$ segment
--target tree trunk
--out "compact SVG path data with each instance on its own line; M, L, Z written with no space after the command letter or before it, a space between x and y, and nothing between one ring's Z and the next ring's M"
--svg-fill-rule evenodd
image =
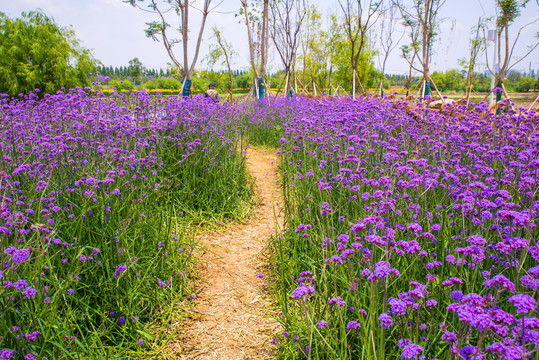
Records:
M206 0L204 5L203 16L200 29L199 32L195 53L193 60L189 69L189 79L195 67L198 58L200 46L201 43L206 21L211 0Z
M264 0L263 12L262 25L262 29L261 52L261 59L260 72L259 76L263 78L265 77L266 66L267 62L267 54L268 46L269 38L268 40L269 29L268 6L269 0Z
M329 95L332 95L332 66L330 66L329 74L328 85L328 91Z
M186 80L191 80L191 70L188 63L188 18L189 0L185 0L183 5L183 9L181 9L182 19L182 37L184 57L184 68L185 76Z
M253 71L253 79L257 79L258 75L255 62L254 47L251 30L250 22L248 12L248 8L247 1L243 0L242 5L244 9L245 18L247 30L249 46L250 60ZM255 88L256 86L256 81L255 83Z
M232 101L233 87L233 76L229 59L228 55L225 50L225 52L224 52L228 69L230 82L230 95Z

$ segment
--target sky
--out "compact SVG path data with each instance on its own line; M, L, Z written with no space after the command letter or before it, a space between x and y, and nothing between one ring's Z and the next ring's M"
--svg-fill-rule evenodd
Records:
M147 22L156 20L154 15L133 7L121 0L0 0L0 11L13 18L20 16L20 12L41 9L63 27L72 26L82 46L91 50L94 57L107 66L127 66L129 61L137 56L146 68L166 68L170 60L162 43L146 37L144 31ZM431 70L446 70L452 68L461 68L457 60L468 57L470 32L479 17L491 17L495 15L495 0L447 0L440 13L440 17L443 21L440 26L440 34L435 44ZM204 59L208 52L208 48L214 41L211 37L211 27L216 26L222 29L225 39L231 43L237 55L232 68L246 70L249 66L249 55L247 35L245 26L236 15L240 7L240 0L223 0L218 8L209 14L196 68L209 68ZM533 36L539 31L539 21L524 29L515 48L515 59L527 52L527 46L536 44L538 39ZM511 29L515 35L521 26L539 17L539 7L535 0L531 0ZM408 64L400 56L398 47L389 57L386 67L386 74L408 74ZM190 57L194 52L194 46L198 32L201 14L193 8L190 12ZM324 13L340 14L341 11L337 0L308 0ZM539 47L534 52L514 68L527 73L530 67L538 73L539 67ZM281 69L280 59L275 51L271 51L269 57L269 71ZM178 19L170 12L168 21L177 28ZM486 60L484 54L480 59L479 70L484 70ZM180 45L175 52L177 57L182 58ZM195 1L195 6L200 8L202 1ZM408 38L404 37L400 44L405 44ZM396 34L396 38L401 38L400 34ZM220 1L212 0L215 4Z

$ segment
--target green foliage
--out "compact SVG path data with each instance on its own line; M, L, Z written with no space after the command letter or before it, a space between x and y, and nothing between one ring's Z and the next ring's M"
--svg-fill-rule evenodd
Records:
M527 92L530 90L532 90L539 85L537 81L533 78L531 76L527 76L525 77L521 77L515 85L515 90L519 92Z
M90 75L95 72L95 61L88 50L81 48L73 30L61 27L41 11L22 12L21 18L11 19L5 14L0 12L0 92L12 95L19 93L26 93L35 89L39 89L44 92L53 93L63 87L70 88L89 85L91 81Z
M253 76L252 72L248 72L243 74L236 77L235 80L236 86L243 89L248 89L252 86Z
M145 83L145 88L150 90L157 89L166 89L177 90L181 89L182 84L181 83L181 82L175 79L165 78L154 78Z
M500 12L497 21L498 28L502 28L510 25L520 14L521 8L525 7L529 0L497 0L496 3Z
M143 65L141 61L137 58L135 58L129 61L129 72L130 76L134 79L139 79L142 75L143 69Z
M127 80L112 80L111 82L110 80L110 85L112 88L116 88L116 90L132 90L134 89L134 85L131 81Z
M450 69L443 73L439 72L435 72L431 74L431 78L435 83L439 90L442 92L450 90L460 91L464 91L466 83L466 73L462 71L455 69Z
M351 48L350 44L346 39L343 35L335 38L334 48L332 56L333 72L333 84L339 83L343 87L349 91L352 89L352 77L353 71L352 66L349 60L351 56ZM371 49L366 49L359 55L357 73L361 82L366 89L377 85L382 76L375 68L372 60L375 54L375 52ZM356 84L356 91L361 90L360 86Z

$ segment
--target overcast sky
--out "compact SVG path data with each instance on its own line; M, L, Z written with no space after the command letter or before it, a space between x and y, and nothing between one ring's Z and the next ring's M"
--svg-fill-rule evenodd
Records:
M128 60L138 57L147 68L165 68L170 61L162 43L145 37L144 31L146 22L156 20L152 14L146 13L118 0L0 0L0 10L11 17L18 17L22 11L41 9L62 26L72 26L83 46L92 50L93 55L105 65L120 66L128 65ZM445 70L451 68L459 68L458 59L467 57L471 30L480 16L487 17L495 15L494 0L447 0L439 16L445 20L440 27L440 36L434 47L435 51L431 70ZM206 68L207 64L202 61L212 40L210 38L211 28L215 25L223 29L224 37L231 42L238 55L235 60L234 68L240 69L249 67L248 43L245 26L235 15L240 7L240 0L224 0L220 6L209 15L197 67ZM538 41L533 35L539 31L539 21L524 30L515 49L516 58L526 52L526 48ZM518 28L539 16L539 9L535 0L531 0L519 19L512 27L515 34ZM386 67L386 73L407 73L408 67L397 49L391 55ZM309 0L323 12L341 14L337 0ZM528 72L529 65L533 69L539 70L539 49L536 49L530 56L514 68ZM201 15L195 10L191 10L190 15L192 44L196 41ZM280 61L278 56L272 52L269 59L271 71L280 69ZM176 17L172 17L169 22L177 27ZM200 7L202 1L198 0L194 5ZM483 55L479 62L486 63ZM181 57L180 48L175 51ZM406 42L404 37L402 44Z

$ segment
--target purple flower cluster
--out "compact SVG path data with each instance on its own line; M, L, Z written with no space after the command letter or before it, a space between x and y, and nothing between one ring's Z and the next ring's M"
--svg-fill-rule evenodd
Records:
M277 99L269 105L256 107L248 118L248 126L255 142L259 133L282 129L283 134L275 133L273 144L279 147L289 228L282 235L285 261L280 266L284 284L294 268L307 268L318 275L316 294L301 310L283 304L285 325L290 330L311 319L326 319L327 323L320 331L298 330L299 339L313 337L318 357L335 357L345 334L349 349L338 353L346 359L349 353L384 358L384 354L396 355L395 344L401 343L402 357L411 359L432 358L439 354L443 358L484 359L491 355L507 359L523 359L535 356L534 340L539 338L539 328L534 326L538 311L536 290L539 286L539 249L537 245L539 209L539 123L536 112L518 112L511 109L500 115L492 114L485 103L457 103L439 111L428 109L422 99L414 103L364 97L360 99L334 98L311 100L300 97L296 99ZM354 322L362 326L360 332L348 331Z
M120 333L126 346L136 348L140 328L155 320L157 309L172 302L172 297L186 293L184 268L188 267L190 245L184 233L175 234L177 214L208 214L211 219L222 213L233 214L251 195L246 174L244 157L236 148L235 110L228 105L210 104L200 98L187 102L179 98L139 92L106 95L79 88L55 94L31 94L14 98L0 94L0 301L0 353L2 358L35 358L34 352L51 359L86 351L85 356L103 359L109 351L99 348L82 348L82 344L108 344ZM34 335L38 330L47 329L47 337ZM116 319L108 315L111 309L116 309Z

